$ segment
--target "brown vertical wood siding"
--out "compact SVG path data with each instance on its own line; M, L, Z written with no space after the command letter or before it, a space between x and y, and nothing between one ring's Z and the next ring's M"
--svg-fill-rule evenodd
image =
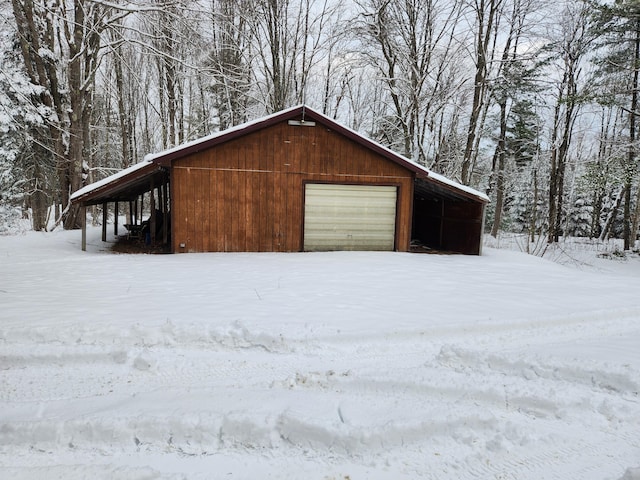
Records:
M398 186L396 249L402 251L409 250L411 231L411 216L414 173L319 123L313 127L291 126L285 121L280 123L174 161L172 165L172 246L174 252L198 252L215 251L236 252L273 251L280 252L301 251L303 247L304 184L310 182L392 185Z

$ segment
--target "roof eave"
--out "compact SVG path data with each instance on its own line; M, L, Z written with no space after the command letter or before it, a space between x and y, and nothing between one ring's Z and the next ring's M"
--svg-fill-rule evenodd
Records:
M128 175L117 178L112 181L98 187L90 190L83 194L71 197L71 203L87 206L113 201L120 193L125 192L136 187L137 184L143 184L153 176L165 169L161 165L150 163Z
M197 140L156 154L149 155L145 158L155 163L165 167L170 167L172 162L179 159L208 149L218 145L277 124L285 120L292 119L301 114L304 109L309 107L297 106L257 120L236 126L221 132L218 132L202 139Z

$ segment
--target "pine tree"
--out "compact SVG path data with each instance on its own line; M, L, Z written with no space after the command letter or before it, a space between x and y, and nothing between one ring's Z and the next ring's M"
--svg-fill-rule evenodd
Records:
M507 151L519 168L523 168L531 163L536 156L539 150L539 134L541 127L541 120L536 110L536 108L532 100L525 98L514 103L510 112L511 121L507 128Z
M623 203L623 227L624 249L628 250L636 237L640 220L640 188L638 188L635 211L632 215L632 191L638 179L637 153L640 121L636 118L640 115L639 103L640 75L640 0L616 0L612 3L593 3L594 11L592 19L592 28L599 36L599 45L603 54L597 62L600 85L607 87L609 99L625 112L627 120L626 154L623 158L624 180Z
M4 43L14 47L0 52L0 123L0 225L4 224L5 228L23 215L30 216L33 230L45 230L47 226L47 215L53 192L56 187L55 162L50 152L41 140L46 137L46 123L50 121L54 111L41 104L43 89L29 81L20 59L18 39L9 31L3 31Z

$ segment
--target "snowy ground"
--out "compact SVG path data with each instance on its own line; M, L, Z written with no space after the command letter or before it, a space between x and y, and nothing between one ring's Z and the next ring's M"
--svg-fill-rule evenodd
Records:
M81 252L79 231L0 237L0 478L13 479L336 479L526 479L638 480L640 473L640 258L602 259L577 247L562 264L512 251L487 248L482 257L388 253L122 255L108 253L96 230L90 230L89 252Z

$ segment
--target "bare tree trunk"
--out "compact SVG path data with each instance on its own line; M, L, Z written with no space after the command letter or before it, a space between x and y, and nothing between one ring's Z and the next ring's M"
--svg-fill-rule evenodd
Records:
M68 194L82 188L84 182L85 168L89 154L91 140L89 136L92 106L92 95L100 45L99 32L93 26L97 25L101 17L98 7L83 0L75 0L73 14L73 22L65 23L65 35L69 50L68 76L70 108L69 135L69 143L65 183L63 187L63 198L69 204ZM80 207L76 205L71 205L64 221L64 229L81 228Z
M636 18L636 24L634 46L632 93L629 115L629 138L628 165L635 173L637 170L637 166L635 162L636 154L636 148L635 144L636 138L636 117L638 114L638 91L640 87L639 82L640 58L640 18ZM629 250L630 246L636 242L638 231L638 225L640 221L640 186L639 184L636 202L636 207L632 222L629 221L628 213L629 214L631 198L631 184L627 185L628 195L625 192L625 202L629 202L629 206L625 205L625 228L632 223L630 231L624 235L624 249Z
M85 21L83 0L75 0L74 7L74 27L72 33L72 37L68 36L67 41L69 45L69 54L70 58L68 76L69 85L70 113L69 136L69 153L67 161L65 182L63 186L63 196L80 189L82 185L84 134L84 101L82 89L82 69L80 51L82 47L82 29ZM80 224L78 215L80 206L69 208L64 223L64 229L80 228ZM65 203L69 202L68 195L65 199ZM71 33L67 29L67 36Z
M462 166L461 179L462 184L469 184L471 180L472 169L477 153L475 147L479 133L478 129L482 111L486 101L486 97L489 59L490 55L489 50L493 25L497 17L502 0L479 0L476 4L477 29L476 48L476 67L475 71L473 100L467 133L467 137Z
M505 178L507 139L507 105L508 101L514 94L507 85L502 88L497 90L498 96L498 104L500 108L500 130L492 164L492 173L496 178L496 195L494 219L491 231L491 235L495 238L498 235L503 214L505 191ZM514 3L509 33L501 57L500 64L498 70L498 76L502 76L502 74L506 69L510 60L515 60L517 55L517 47L521 30L521 23L526 15L527 11L518 11L519 3ZM513 53L511 50L513 42Z
M251 8L246 0L222 0L217 2L213 15L211 28L212 32L212 39L207 64L207 72L212 78L213 103L219 126L223 130L247 120L247 109L249 88L251 83L250 56L248 52L253 32L251 32L251 16L246 14ZM206 118L204 110L202 116Z
M623 195L625 194L625 187L622 187L616 197L615 203L613 207L609 213L599 238L600 241L606 241L610 236L611 230L614 221L617 216L619 208L622 202Z
M558 160L558 150L555 146L558 140L558 135L560 112L563 99L563 92L560 88L556 104L554 114L553 123L554 127L552 131L551 145L554 146L551 151L550 158L550 168L548 208L548 243L553 243L555 236L554 226L557 213L557 203L556 199L558 194L557 178Z
M128 168L133 162L132 126L130 115L125 104L125 86L122 61L122 57L125 53L123 48L120 48L117 53L113 56L116 86L118 117L121 141L122 168Z
M625 183L624 182L623 193L624 202L623 209L623 235L624 249L625 251L630 249L631 225L630 227L631 205L631 199L632 179L630 174L626 174Z
M47 227L48 196L44 190L46 181L42 171L42 168L36 163L33 173L32 190L29 196L32 216L32 226L35 231L46 231Z
M575 10L569 9L565 12L567 16L565 32L559 44L564 71L562 80L557 89L558 93L554 114L550 168L549 207L548 215L549 229L547 239L549 243L558 242L560 234L563 213L564 191L564 180L568 153L571 143L574 124L579 105L577 81L580 74L579 65L589 46L590 40L588 30L589 6L581 5Z
M12 9L15 20L25 70L32 84L43 87L40 93L33 98L34 105L40 104L56 114L47 119L46 128L33 130L30 134L34 140L33 151L29 154L33 161L33 180L28 201L32 209L32 227L36 230L46 229L46 210L49 197L47 193L47 177L51 183L58 179L46 172L51 169L50 165L57 163L64 159L64 147L62 141L62 123L65 113L61 98L56 69L50 58L41 55L41 51L54 50L53 26L49 17L41 18L42 13L36 10L32 0L12 0ZM53 199L62 201L61 195L54 195Z
M284 109L287 105L287 95L289 92L289 86L287 81L286 64L286 56L282 55L284 52L286 43L285 39L286 35L286 21L289 3L289 0L266 0L267 4L265 9L266 13L267 31L270 53L270 67L269 69L271 85L270 92L270 111L276 112Z
M496 193L495 210L493 222L491 230L491 235L495 238L498 234L502 218L502 213L504 206L505 180L505 158L506 154L505 150L507 126L506 99L501 101L500 106L500 134L494 155L495 161L497 160L496 179Z
M572 131L575 118L574 114L575 104L575 84L571 79L569 87L569 99L566 108L561 143L558 149L557 163L555 175L555 183L556 187L555 196L555 217L553 220L553 227L549 229L553 232L553 241L558 242L560 233L563 212L564 194L564 187L568 148L571 142Z
M165 23L162 26L161 32L163 43L162 47L166 55L162 57L163 72L165 77L164 84L166 88L167 102L168 143L166 147L175 146L177 141L177 109L176 91L177 87L176 68L174 57L174 45L175 41L172 30L175 26Z
M312 73L312 67L316 66L322 48L333 40L326 37L326 32L334 11L328 2L316 3L310 0L301 0L296 2L289 0L260 0L251 5L255 14L251 15L253 38L258 58L261 63L259 71L254 72L256 80L263 92L265 100L265 109L270 113L282 110L294 102L300 103L306 100L308 83Z
M537 230L537 223L538 217L537 212L538 208L537 207L539 198L538 179L537 170L533 170L533 200L530 213L529 232L530 241L535 243L535 238L538 233Z
M592 197L592 202L593 208L591 218L590 238L599 238L602 231L601 218L603 207L603 203L606 192L607 185L606 172L608 170L607 161L608 150L607 146L610 141L610 127L612 119L612 107L607 108L603 107L602 112L598 152L596 162L596 171L598 176ZM614 137L615 135L615 119L614 121Z
M637 241L638 232L640 216L640 185L638 185L636 190L635 209L632 217L633 221L632 222L631 231L630 246L635 246Z

